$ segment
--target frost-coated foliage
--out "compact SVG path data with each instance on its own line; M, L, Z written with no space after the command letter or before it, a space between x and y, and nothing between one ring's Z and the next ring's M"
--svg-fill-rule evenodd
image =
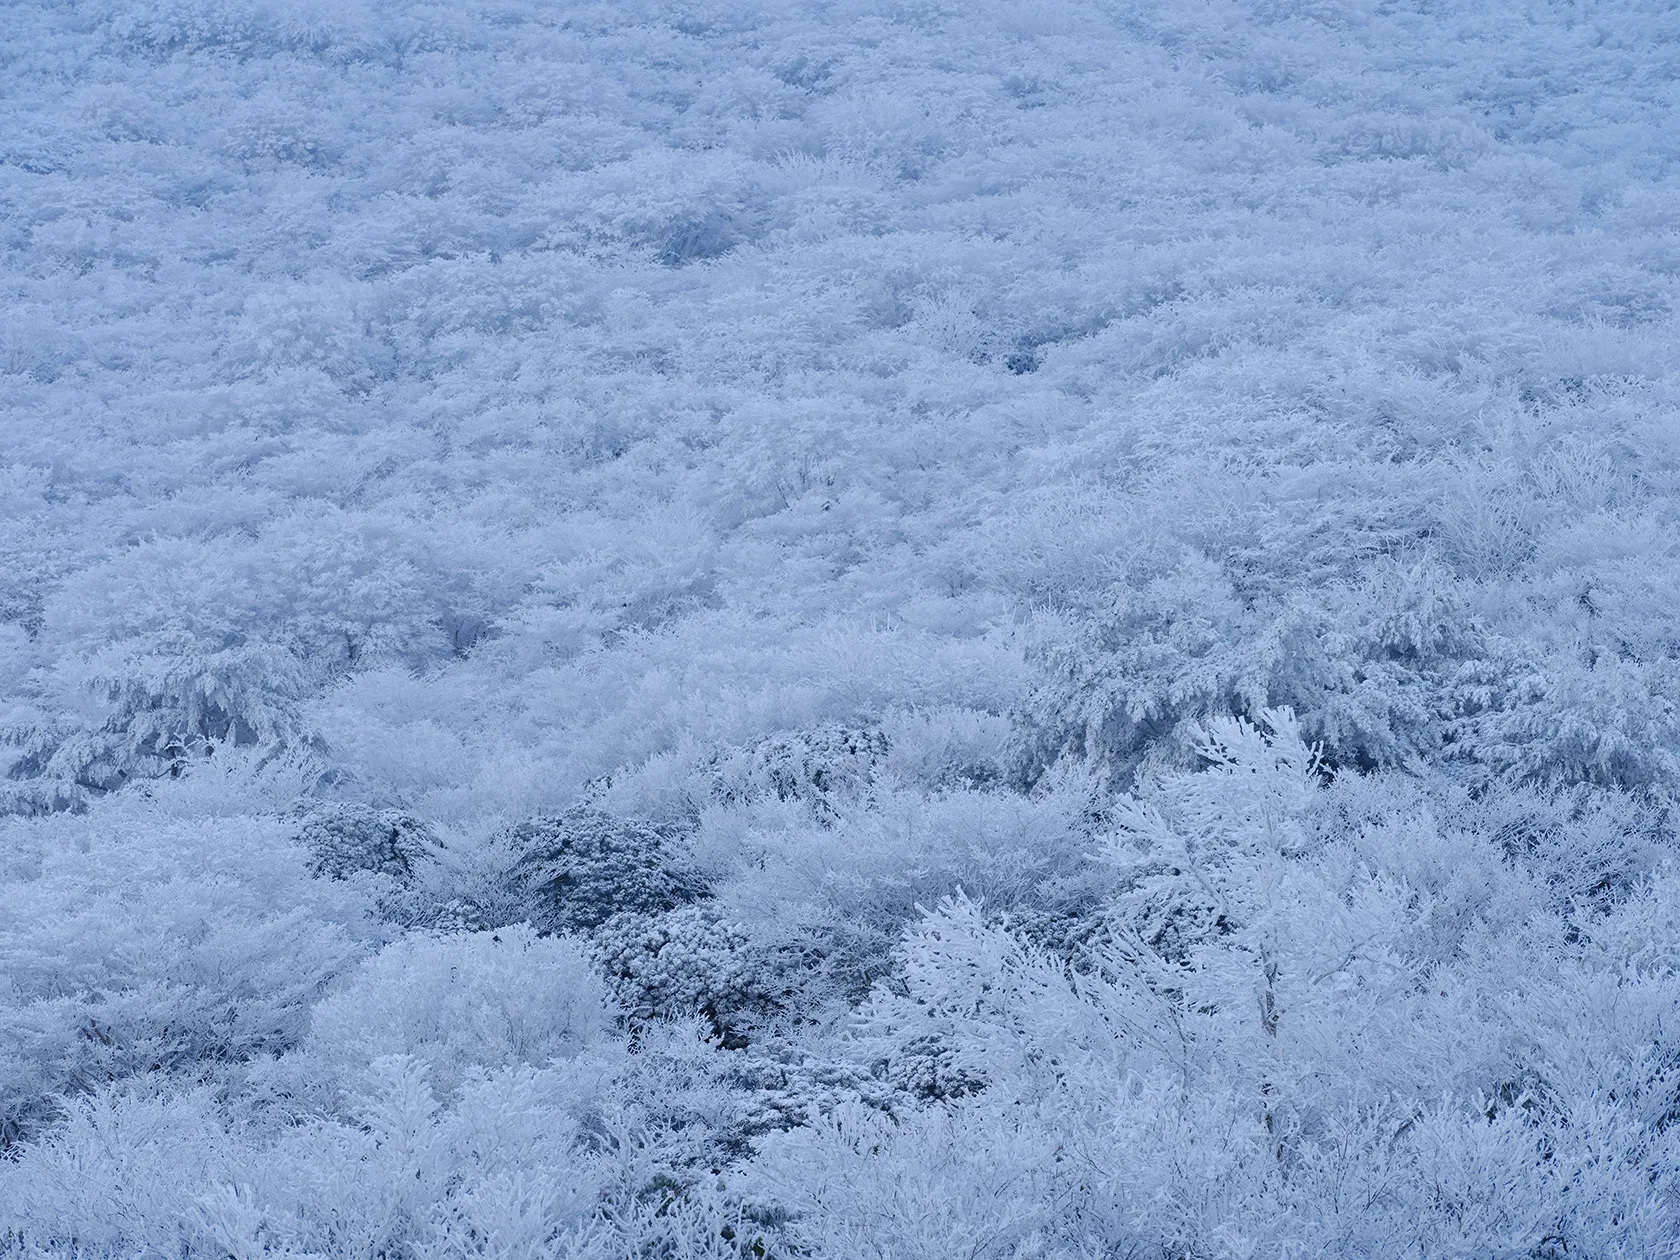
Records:
M343 879L360 870L387 875L402 883L412 878L417 864L423 861L432 841L423 822L396 809L377 810L364 805L335 804L307 811L301 821L298 838L311 853L310 873Z
M1669 950L1680 927L1653 922L1649 903L1675 876L1666 870L1626 903L1581 921L1485 837L1456 834L1421 801L1382 823L1346 828L1288 711L1267 713L1268 730L1226 719L1201 733L1202 772L1173 774L1116 804L1114 829L1098 843L1113 883L1099 911L1103 938L1073 961L1039 951L960 894L928 912L904 936L901 978L862 1009L861 1048L928 1103L892 1114L854 1106L766 1142L755 1170L762 1193L802 1213L793 1230L823 1254L1226 1254L1643 1256L1674 1253L1680 1078L1670 1032L1680 979L1605 945L1633 933Z
M525 890L527 918L546 930L567 932L596 928L621 912L651 913L671 910L704 894L705 886L699 875L683 868L664 831L589 809L576 809L563 816L533 820L512 828L506 843L520 855L512 878Z
M1680 787L1679 10L1658 1L842 0L389 0L14 0L0 23L0 1256L421 1257L1642 1257L1680 1254L1677 791Z

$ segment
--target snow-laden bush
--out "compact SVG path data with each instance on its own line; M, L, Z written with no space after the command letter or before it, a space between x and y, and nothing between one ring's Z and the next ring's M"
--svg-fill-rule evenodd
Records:
M73 1104L56 1133L0 1166L0 1194L8 1205L6 1245L26 1255L130 1254L165 1249L188 1255L373 1254L395 1252L439 1258L469 1252L507 1257L596 1256L676 1237L686 1248L677 1254L708 1254L730 1216L714 1194L684 1194L652 1146L647 1107L614 1080L622 1059L604 1048L540 1068L527 1063L478 1068L441 1099L424 1058L399 1053L357 1062L333 1113L301 1116L280 1127L232 1125L207 1090L165 1095L108 1089Z
M613 1033L606 988L577 943L519 928L395 942L347 976L315 1009L308 1039L221 1091L160 1078L99 1086L65 1103L61 1122L0 1165L0 1201L8 1206L0 1245L25 1255L117 1255L169 1249L185 1255L332 1254L494 1255L507 1257L594 1256L666 1244L682 1255L725 1255L723 1227L741 1219L690 1167L711 1152L710 1116L734 1122L708 1068L710 1051L687 1026L647 1028L633 1060Z
M706 1015L728 1042L730 1024L773 996L765 990L769 960L755 957L749 932L704 904L651 916L626 912L611 917L593 933L590 950L627 1011L638 1020Z
M414 875L416 866L436 851L436 841L422 821L400 810L349 804L321 806L305 813L298 831L298 839L311 853L311 871L318 875L341 879L359 870L406 881Z
M66 1256L1081 1255L1571 1257L1672 1252L1672 1020L1680 489L1674 225L1676 9L1650 0L1256 3L634 0L585 7L519 0L13 0L0 33L0 915L0 1248ZM297 801L363 800L427 823L436 845L343 817L301 844ZM581 1048L542 1021L603 990L625 999Z
M0 831L0 906L4 980L0 982L0 1129L9 1141L34 1130L69 1099L91 1089L135 1077L168 1081L234 1078L252 1061L290 1049L307 1033L311 1008L328 987L384 934L366 889L346 883L323 886L309 875L309 857L274 814L259 818L240 812L240 804L296 789L270 771L241 776L231 764L149 800L130 794L102 803L86 814L6 820Z
M1649 948L1619 955L1615 943L1635 920L1662 940L1674 934L1649 917L1668 877L1594 921L1597 942L1570 929L1533 877L1490 836L1458 832L1420 812L1336 833L1310 825L1324 795L1292 714L1268 711L1264 728L1233 719L1204 728L1196 742L1204 769L1165 775L1122 805L1103 856L1115 875L1105 914L1111 935L1087 970L1036 950L967 898L946 901L912 929L902 946L902 981L879 988L867 1009L860 1051L884 1055L907 1097L936 1100L887 1113L844 1109L813 1127L766 1140L755 1166L762 1192L795 1209L800 1244L835 1256L883 1246L932 1257L962 1245L995 1255L1053 1254L1083 1247L1174 1254L1281 1254L1293 1246L1335 1255L1643 1254L1670 1246L1677 1221L1675 1071L1662 1013L1680 994Z
M890 752L891 742L882 731L853 729L835 725L770 737L749 750L715 758L713 795L726 804L764 796L805 802L819 818L835 818L841 807L865 794L874 782L878 768Z
M514 877L524 888L531 920L546 931L573 931L595 928L620 912L650 913L674 909L703 895L706 887L699 874L683 865L672 833L648 824L617 818L597 810L581 807L562 816L521 822L510 830L508 844L520 854Z
M390 944L313 1008L303 1053L324 1079L353 1082L358 1067L392 1055L404 1055L423 1065L434 1088L451 1096L471 1071L524 1064L538 1068L556 1059L572 1057L604 1040L611 1019L609 994L581 945L564 937L540 937L525 924L439 937L415 936Z
M1034 732L1028 767L1035 774L1064 754L1095 759L1129 775L1147 759L1182 759L1195 724L1222 713L1257 713L1270 706L1290 706L1335 764L1360 769L1447 762L1487 784L1500 781L1559 787L1590 783L1660 796L1676 779L1673 670L1666 659L1651 662L1599 651L1536 650L1514 638L1491 632L1469 605L1465 588L1439 565L1372 565L1357 582L1323 596L1244 602L1228 575L1204 556L1191 556L1163 574L1119 584L1106 605L1070 640L1055 640L1045 653L1046 676L1028 709Z

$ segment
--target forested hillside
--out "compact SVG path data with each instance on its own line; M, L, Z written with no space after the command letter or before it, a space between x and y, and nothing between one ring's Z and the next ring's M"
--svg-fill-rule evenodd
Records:
M0 1258L981 1260L1680 1257L1680 10L1665 0L7 0L0 8Z

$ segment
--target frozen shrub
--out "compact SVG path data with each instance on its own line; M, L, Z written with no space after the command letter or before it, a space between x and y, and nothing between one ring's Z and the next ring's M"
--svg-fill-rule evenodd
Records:
M805 802L820 818L834 819L840 805L867 792L891 749L889 738L880 730L828 725L808 730L774 735L746 751L715 759L713 766L714 794L725 803L764 796Z
M703 1017L724 1048L738 1049L813 1021L840 1017L867 993L872 982L889 969L894 930L874 929L841 915L779 919L768 915L748 921L732 916L726 906L708 901L658 915L618 914L591 933L591 952L628 1013L637 1020Z
M1502 784L1491 790L1481 791L1457 807L1451 816L1455 824L1489 837L1511 861L1546 881L1565 912L1603 912L1625 900L1671 851L1671 837L1664 805L1582 783L1562 792L1529 785Z
M831 1256L914 1237L902 1253L933 1256L1020 1211L1026 1233L994 1254L1282 1254L1304 1242L1315 1255L1630 1255L1668 1244L1675 1224L1674 1063L1658 1026L1672 1008L1674 979L1662 969L1673 924L1658 924L1672 893L1666 872L1639 894L1598 914L1585 950L1506 849L1509 839L1438 830L1397 783L1335 790L1339 828L1323 828L1325 786L1290 714L1273 710L1258 725L1227 719L1194 732L1201 770L1158 775L1115 807L1116 828L1101 852L1117 876L1093 967L1081 971L1037 950L964 897L945 900L906 932L895 977L877 986L858 1023L857 1058L880 1061L901 1099L885 1114L845 1107L762 1143L752 1173L797 1213L790 1232Z
M693 901L705 894L705 884L697 873L680 865L672 832L642 822L620 819L596 810L581 807L561 816L532 820L513 827L509 841L521 853L515 873L526 892L532 922L545 931L566 932L596 928L620 912L658 913Z
M670 267L679 267L720 258L749 238L757 227L750 214L732 206L718 206L701 209L695 213L660 225L649 233L661 263Z
M782 1206L792 1218L781 1232L793 1253L830 1257L876 1255L915 1260L960 1256L995 1260L1073 1254L1054 1249L1059 1226L1079 1228L1082 1204L1065 1193L1060 1166L1068 1149L1023 1116L1013 1132L973 1113L937 1107L898 1116L853 1101L815 1118L811 1124L761 1138L762 1157L749 1169L750 1185L755 1194ZM1150 1254L1141 1248L1109 1251L1109 1255ZM1193 1255L1188 1249L1159 1255ZM1104 1254L1093 1244L1089 1254Z
M8 820L0 832L0 928L5 960L0 989L0 1143L29 1133L70 1098L110 1082L201 1080L237 1076L249 1063L283 1052L305 1036L311 1008L331 982L365 953L378 929L363 889L309 878L305 856L277 818L223 813L214 783L200 784L189 777L167 783L152 801L132 792L105 797L84 814ZM260 785L235 777L234 794L260 792Z
M621 913L606 921L593 935L591 951L631 1016L642 1019L705 1015L728 1046L741 1039L731 1023L769 998L761 971L765 960L754 951L748 932L707 905L690 905L656 916Z
M59 1131L0 1163L0 1199L6 1206L0 1253L40 1256L171 1254L194 1257L411 1255L529 1257L641 1254L606 1216L629 1210L656 1175L648 1166L635 1100L616 1093L609 1065L584 1055L537 1069L524 1063L477 1071L452 1094L440 1096L425 1058L393 1053L368 1062L334 1108L275 1128L228 1123L224 1102L209 1089L169 1092L105 1089L72 1105ZM682 1187L668 1175L661 1184Z
M16 0L0 30L0 1143L0 1254L199 1260L693 1260L697 1257L1620 1260L1675 1253L1677 922L1672 808L1680 785L1680 453L1672 1L949 4L359 0ZM296 757L283 777L218 773Z
M1050 644L1043 654L1043 680L1026 713L1031 734L1027 779L1031 782L1062 755L1070 754L1131 772L1147 752L1182 738L1182 731L1206 715L1253 710L1266 705L1281 649L1274 629L1244 603L1221 567L1200 553L1186 553L1174 565L1115 584L1099 613L1067 638Z
M407 1055L426 1064L437 1087L447 1093L457 1088L471 1070L525 1064L539 1067L555 1059L569 1058L607 1036L611 999L582 946L566 938L540 937L524 924L494 930L432 938L416 935L389 946L316 1007L305 1052L327 1079L354 1086L361 1067L386 1055Z
M858 1061L855 1057L822 1053L786 1040L767 1040L729 1058L724 1079L742 1094L743 1113L738 1123L741 1137L748 1138L801 1126L858 1100L885 1111L906 1101L901 1089L878 1071L878 1065Z
M435 847L435 840L424 822L400 810L353 804L337 804L316 808L306 814L297 837L311 854L311 873L340 880L357 871L374 872L406 882L413 874L416 865Z
M1042 651L1043 678L1024 715L1027 737L1023 776L1029 783L1064 756L1103 765L1125 778L1153 764L1189 764L1197 726L1224 713L1255 715L1270 707L1290 707L1332 766L1365 771L1424 762L1449 763L1486 785L1504 779L1556 788L1588 783L1655 795L1680 780L1674 698L1680 690L1672 660L1642 661L1592 649L1584 663L1575 652L1540 647L1490 632L1470 610L1465 585L1437 564L1372 563L1354 583L1282 599L1243 601L1223 567L1195 554L1163 573L1119 583L1098 615Z
M981 710L951 706L938 709L920 709L895 712L885 721L882 736L888 743L887 755L880 767L900 783L920 784L935 790L1002 788L1017 752L1018 729L1006 716Z
M68 1103L61 1123L52 1133L0 1160L0 1256L126 1255L175 1252L181 1248L183 1216L192 1211L192 1197L219 1169L223 1128L213 1089L171 1091L106 1085Z
M101 729L39 740L25 763L14 766L14 775L60 780L98 794L113 790L131 780L184 773L195 760L212 755L218 747L274 746L300 740L293 703L306 685L308 671L290 651L259 643L208 653L179 647L135 660L117 660L114 652L104 654L87 689L107 702L107 714Z

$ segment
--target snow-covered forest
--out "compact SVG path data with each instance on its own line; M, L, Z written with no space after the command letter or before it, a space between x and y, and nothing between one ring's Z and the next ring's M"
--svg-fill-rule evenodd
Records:
M1680 1254L1680 8L1656 0L4 0L0 24L0 1258L403 1260L1649 1259Z

